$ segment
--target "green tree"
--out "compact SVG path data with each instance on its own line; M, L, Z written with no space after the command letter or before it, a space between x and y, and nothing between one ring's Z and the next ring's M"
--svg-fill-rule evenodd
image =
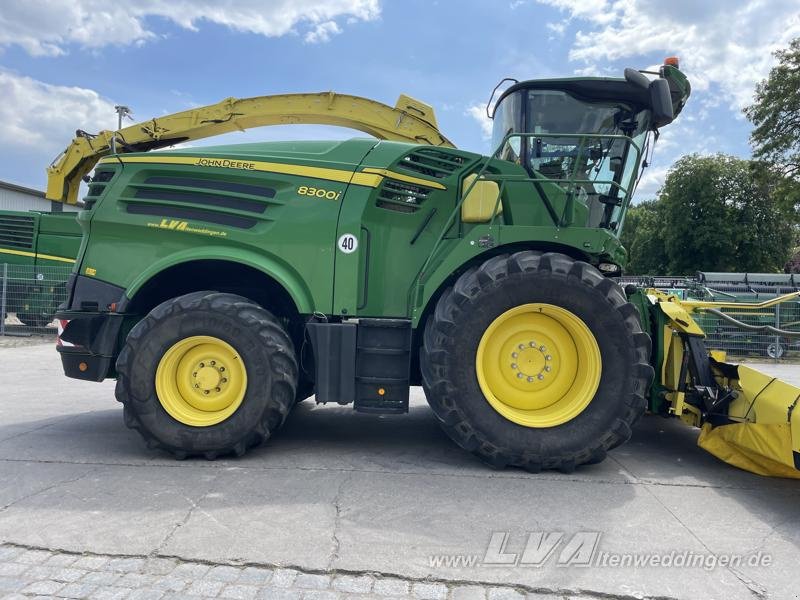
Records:
M634 275L657 275L666 273L668 268L668 261L664 245L663 228L663 206L656 200L647 200L631 208L626 217L621 238L622 243L628 251L629 257L626 273Z
M788 273L800 273L800 247L796 246L792 249L791 256L784 267L784 271Z
M719 271L760 271L775 272L781 270L789 256L793 233L793 216L777 195L782 177L763 164L719 154L712 156L688 155L674 164L660 193L659 201L663 206L662 226L668 273L673 274L690 274L698 270Z
M755 103L744 110L745 114L755 127L751 135L755 158L763 160L771 164L786 176L795 180L800 179L800 38L793 40L788 48L775 53L779 63L770 71L768 78L756 86Z

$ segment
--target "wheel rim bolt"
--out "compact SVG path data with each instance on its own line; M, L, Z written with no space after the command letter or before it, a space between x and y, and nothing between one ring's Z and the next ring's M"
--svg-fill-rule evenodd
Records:
M539 349L541 352L545 352L546 351L546 347L543 345L539 347Z
M517 369L518 367L516 363L512 363L511 366L512 369Z
M538 377L539 380L543 380L544 379L544 375L540 373L537 377Z
M518 373L517 376L520 380L521 379L525 376L521 373Z
M523 344L519 344L518 348L521 350L525 349L525 345Z
M545 356L545 360L547 361L551 361L552 360L552 356L548 354L548 355Z
M220 366L219 370L220 372L224 372L225 371L225 367L224 366Z
M534 341L530 341L532 342L529 342L529 346L533 348L537 347L536 346L536 343Z
M511 356L513 357L511 358L516 358L518 357L518 353L516 352L512 352Z
M202 368L205 366L204 363L200 362L202 363L199 363L199 367Z
M528 382L534 382L534 378L529 376L527 379Z
M549 366L545 366L544 368L545 372L549 372L551 371L551 367Z
M227 383L227 379L226 378L222 378L221 383Z

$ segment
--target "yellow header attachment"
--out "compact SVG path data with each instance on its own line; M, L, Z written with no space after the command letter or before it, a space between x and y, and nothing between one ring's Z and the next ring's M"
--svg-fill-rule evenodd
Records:
M800 388L746 366L725 363L724 353L716 351L707 352L701 340L706 335L692 317L698 312L708 312L743 329L764 331L776 335L797 335L797 331L785 331L766 325L751 325L740 322L720 311L725 308L758 310L800 299L800 292L795 292L757 303L683 300L655 289L647 289L646 293L651 302L658 307L667 319L660 336L661 350L660 379L658 384L670 404L669 413L679 417L687 424L703 428L698 439L698 445L727 463L757 474L800 479Z
M359 130L380 139L449 147L455 147L439 130L432 106L401 94L394 108L376 101L355 96L324 92L325 93L273 95L241 99L228 98L218 103L156 118L121 129L115 132L105 130L93 136L80 131L68 147L58 156L47 170L48 180L46 198L75 205L81 179L91 171L100 158L111 153L112 141L116 137L116 152L142 152L179 143L267 125L302 124L319 124L340 126Z

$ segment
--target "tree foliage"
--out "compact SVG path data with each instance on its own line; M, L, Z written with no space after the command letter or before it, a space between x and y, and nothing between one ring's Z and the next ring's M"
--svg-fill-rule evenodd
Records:
M720 271L761 271L800 270L800 128L800 38L796 38L786 49L776 52L777 64L756 88L754 103L744 111L754 126L751 136L755 160L744 160L720 154L713 156L685 156L673 165L657 200L645 202L631 209L621 238L629 253L628 271L635 274L690 274L697 270Z
M788 48L777 52L778 64L771 70L767 79L757 85L754 104L745 109L745 113L754 126L751 136L755 158L764 160L780 170L785 176L800 180L800 38L793 40Z
M656 200L647 200L631 208L626 217L621 240L630 255L626 271L633 274L662 274L668 272L668 261L664 245L663 228L663 205Z
M664 274L687 275L699 270L712 271L780 271L789 257L793 239L795 215L779 192L783 176L767 165L726 155L711 156L688 155L673 164L657 200L643 203L631 210L623 238L630 255L628 272L638 274Z

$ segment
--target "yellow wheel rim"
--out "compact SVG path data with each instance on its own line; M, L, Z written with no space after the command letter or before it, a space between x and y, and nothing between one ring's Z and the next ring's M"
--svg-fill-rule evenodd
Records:
M214 425L224 421L236 411L243 401L247 387L247 374L245 366L238 352L227 342L212 336L192 336L176 343L165 352L160 361L156 372L155 385L158 398L165 411L179 422L190 426L203 427Z
M518 306L503 313L492 322L481 338L476 355L476 369L479 385L487 401L497 412L510 421L526 427L541 428L557 426L574 418L588 406L598 389L602 370L601 354L596 339L586 324L574 314L558 306L540 303L533 303Z

